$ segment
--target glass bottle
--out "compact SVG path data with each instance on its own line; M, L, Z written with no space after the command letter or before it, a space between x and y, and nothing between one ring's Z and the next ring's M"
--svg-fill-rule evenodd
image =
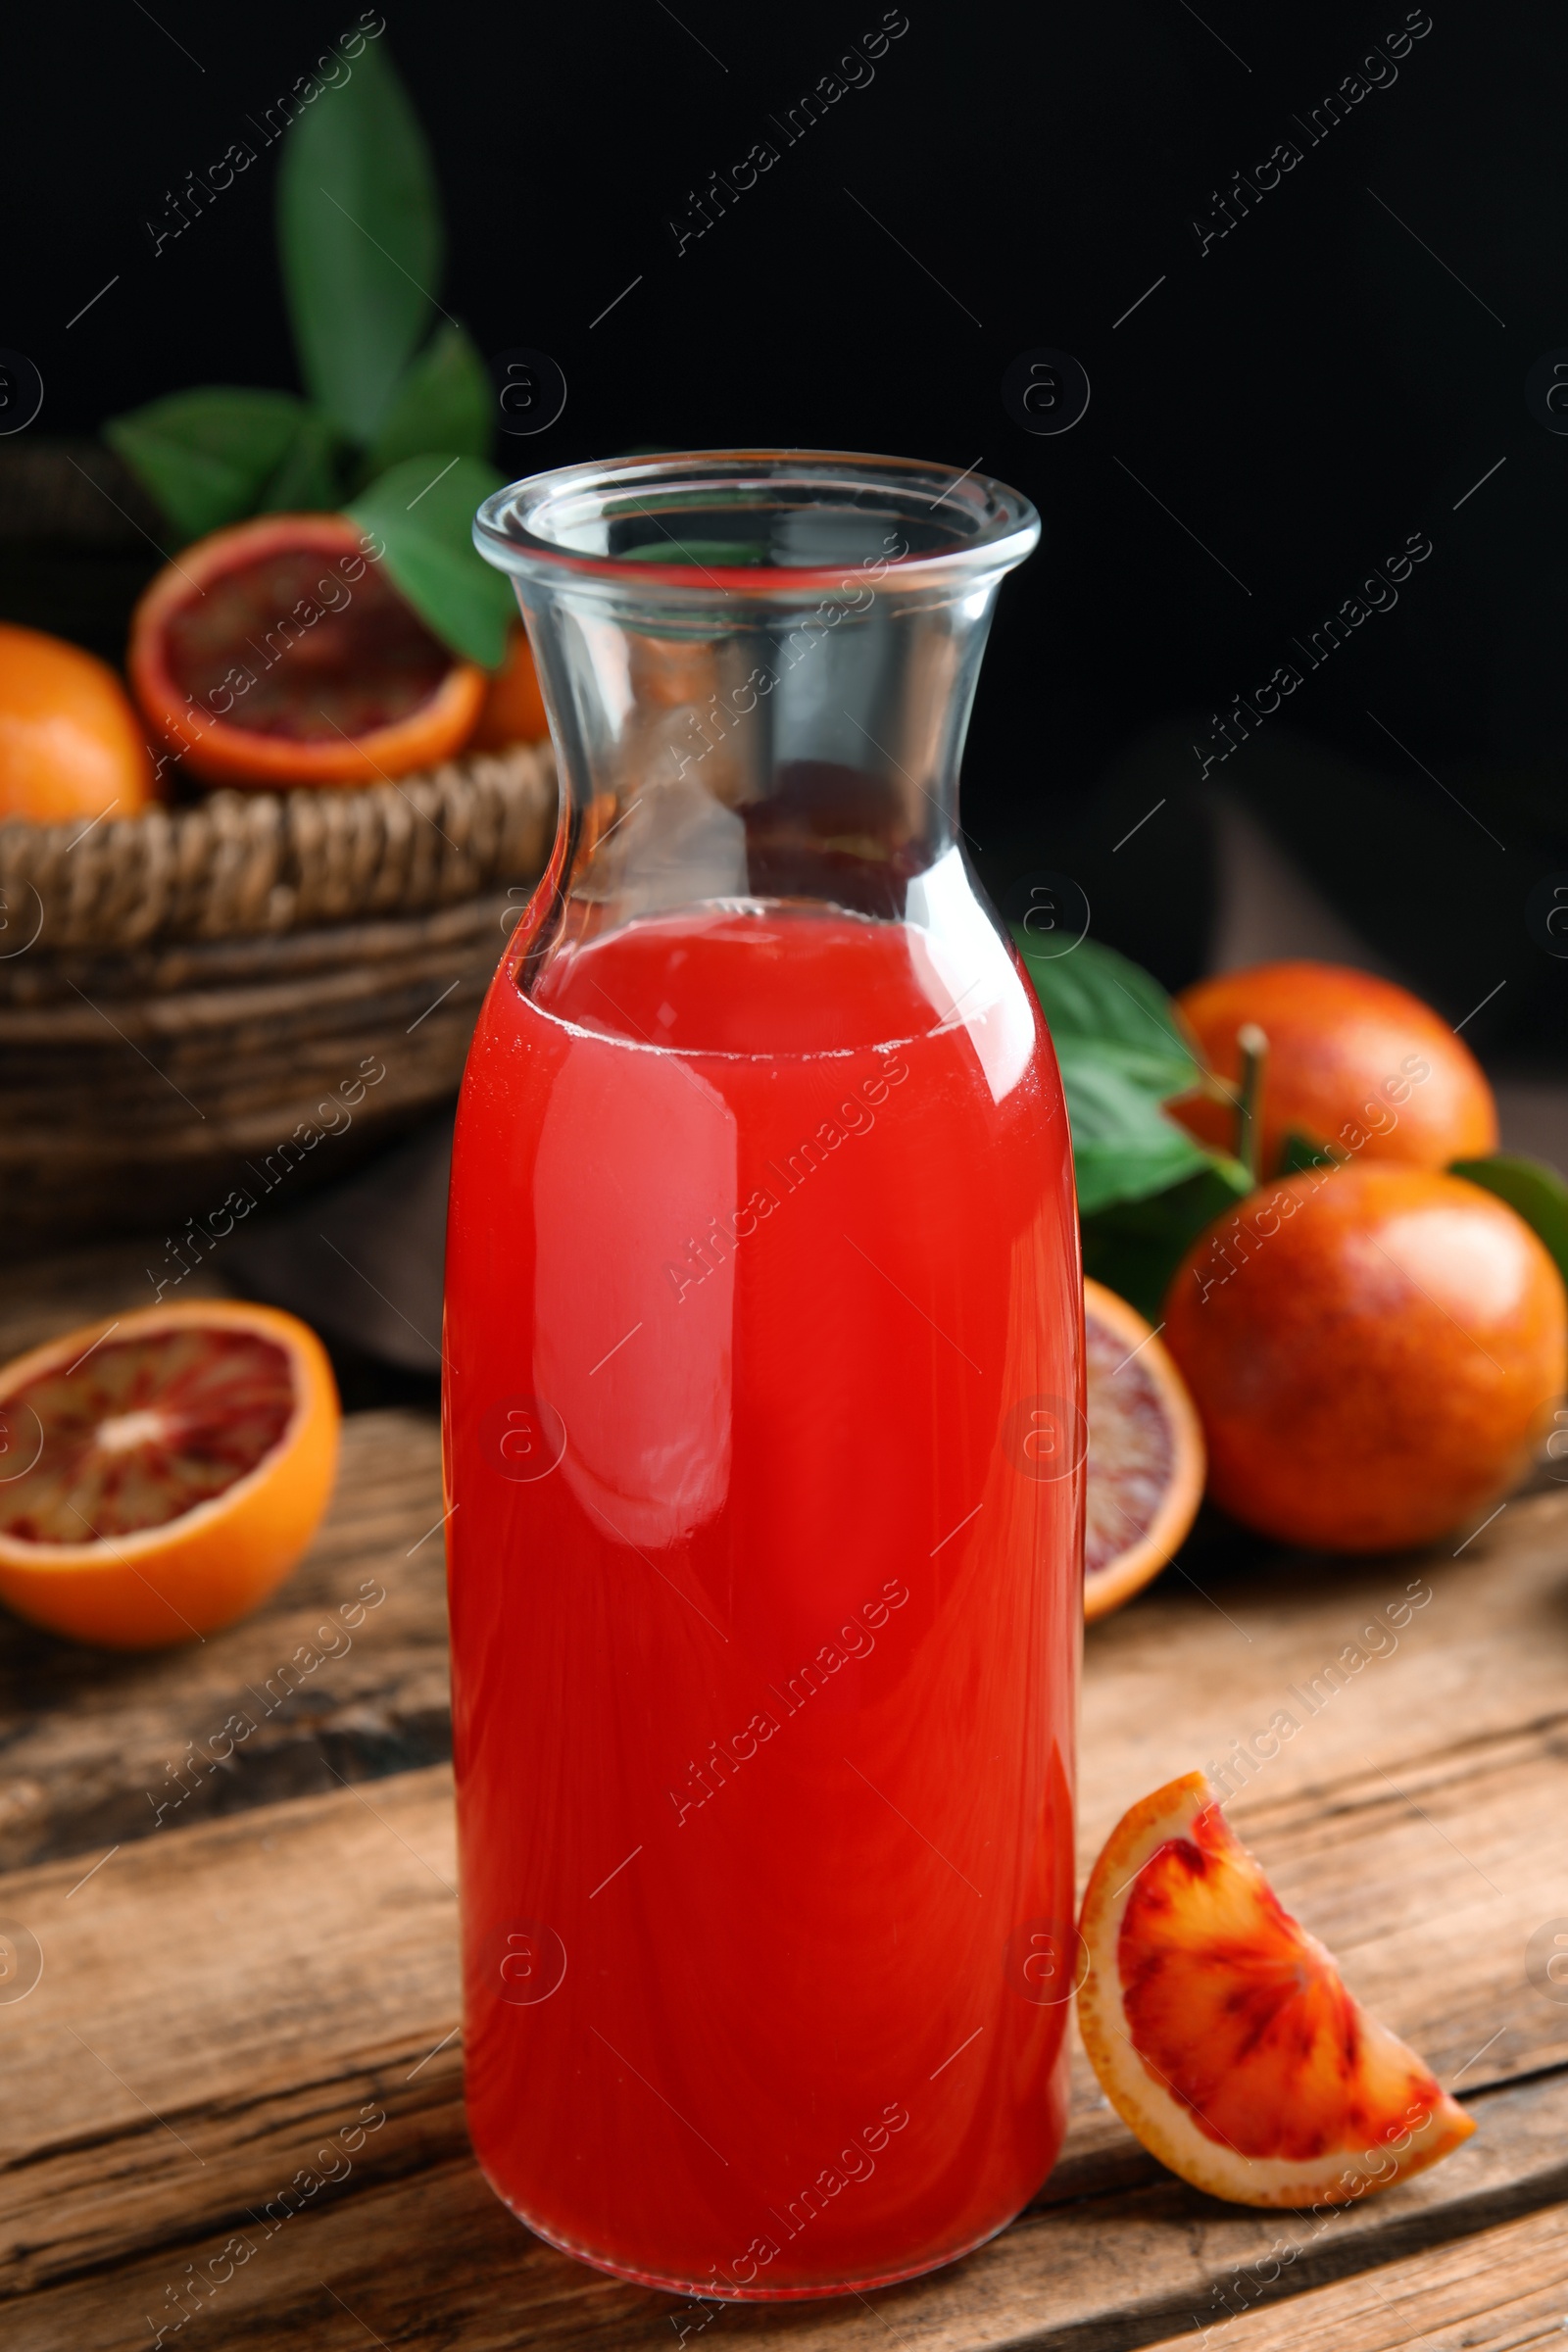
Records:
M534 2231L609 2272L703 2296L807 2297L890 2281L954 2258L1003 2227L1040 2185L1059 2147L1065 2106L1082 1501L1081 1291L1068 1131L1054 1054L1030 988L963 856L956 807L959 754L997 587L1039 537L1033 508L996 481L885 458L745 450L578 466L512 486L480 510L476 544L514 578L541 674L564 789L555 851L489 990L463 1084L451 1198L445 1339L454 1716L463 1896L467 2099L473 2145L495 2190Z

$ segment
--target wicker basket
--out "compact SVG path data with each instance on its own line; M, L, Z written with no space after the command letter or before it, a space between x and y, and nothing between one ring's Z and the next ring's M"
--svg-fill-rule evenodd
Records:
M554 829L558 794L547 746L460 760L427 775L362 790L214 794L196 807L83 827L0 825L0 1230L11 1247L48 1233L202 1228L346 1171L368 1146L409 1125L456 1090L480 998Z

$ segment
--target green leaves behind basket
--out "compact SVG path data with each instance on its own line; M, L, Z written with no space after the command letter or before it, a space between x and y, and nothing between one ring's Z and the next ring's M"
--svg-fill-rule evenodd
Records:
M370 444L433 313L444 261L444 233L431 158L416 114L381 43L366 47L346 83L326 91L295 122L285 139L277 185L277 229L285 296L303 378L315 402L350 440Z
M362 528L382 543L384 564L402 595L456 651L490 668L503 659L508 626L518 614L509 579L478 557L471 543L472 516L479 502L504 485L504 477L488 465L470 457L449 458L429 452L403 462L382 475L347 509Z
M1156 1319L1170 1275L1199 1232L1252 1188L1247 1170L1229 1154L1209 1151L1167 1116L1163 1104L1200 1084L1202 1072L1168 999L1150 975L1129 959L1086 938L1068 954L1043 955L1037 938L1015 924L1011 933L1053 1033L1069 1112L1087 1271Z
M157 502L180 544L259 513L349 509L385 541L387 566L402 594L452 650L492 666L501 660L512 592L471 547L472 507L503 479L487 466L495 405L483 361L463 327L442 312L437 299L444 254L441 207L427 143L382 39L362 49L346 81L316 87L280 145L276 232L285 298L306 398L271 390L213 386L177 393L105 423L103 435ZM425 489L445 469L446 490Z
M367 480L408 458L438 449L472 460L485 460L490 450L494 393L483 362L462 326L447 320L406 367L364 461Z
M337 489L332 433L325 420L293 395L274 391L207 387L171 396L104 425L104 436L156 500L183 541L198 537L250 514L335 506Z

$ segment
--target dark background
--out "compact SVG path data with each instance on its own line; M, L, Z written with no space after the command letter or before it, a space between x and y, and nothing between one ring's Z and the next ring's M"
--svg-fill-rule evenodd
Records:
M1191 746L1414 532L1434 543L1392 612L1368 619L1249 746L1208 777L1249 806L1395 969L1458 1017L1500 977L1509 983L1465 1033L1491 1061L1541 1069L1560 1060L1565 971L1526 929L1531 886L1568 863L1565 440L1531 417L1523 385L1532 363L1568 340L1568 28L1559 10L1432 2L1432 30L1316 147L1297 123L1407 19L1403 5L1257 8L1227 0L1037 9L913 0L870 85L850 92L724 217L678 255L668 227L714 168L724 172L883 16L877 5L721 9L712 0L484 11L386 6L386 40L432 139L448 217L445 303L488 352L532 345L559 359L570 397L551 431L499 445L514 473L632 447L776 442L894 451L991 470L1026 490L1046 517L1043 550L1004 589L965 762L965 816L994 891L1028 866L1067 869L1090 889L1097 931L1178 984L1202 966L1215 900L1209 805ZM201 172L357 19L350 2L215 11L183 0L107 11L31 10L10 29L1 155L12 233L0 341L33 358L47 387L34 436L90 435L107 415L194 382L293 384L272 244L273 149L155 257L151 233L189 171ZM1076 354L1094 386L1083 421L1055 438L1021 430L1000 397L1007 363L1036 345ZM1303 161L1203 255L1190 222L1286 137ZM1111 845L1161 797L1166 805L1119 851Z

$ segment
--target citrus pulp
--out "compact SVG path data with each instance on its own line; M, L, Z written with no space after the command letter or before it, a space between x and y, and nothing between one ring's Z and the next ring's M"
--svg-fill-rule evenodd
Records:
M1283 1909L1256 1861L1236 1838L1204 1775L1194 1771L1152 1792L1125 1814L1095 1863L1079 1921L1089 1970L1078 1993L1078 2017L1086 2048L1106 2098L1147 2148L1192 2185L1232 2201L1265 2207L1347 2203L1432 2165L1470 2135L1475 2123L1405 2044L1367 2014L1344 1984L1330 1953Z
M266 1306L207 1300L152 1307L76 1331L27 1353L0 1374L0 1599L31 1622L102 1646L134 1649L165 1645L212 1631L248 1612L288 1574L308 1545L331 1494L340 1413L329 1362L316 1335L294 1317Z
M273 786L373 784L448 759L466 742L485 695L485 672L452 654L402 598L357 525L343 514L266 514L215 533L187 548L150 584L133 614L128 661L131 682L147 719L197 775L214 784Z
M1159 1337L1129 1303L1091 1278L1084 1281L1089 1446L1087 1460L1085 1548L1085 1616L1092 1621L1117 1607L1156 1575L1188 1534L1204 1488L1204 1453L1200 1424L1182 1378Z

